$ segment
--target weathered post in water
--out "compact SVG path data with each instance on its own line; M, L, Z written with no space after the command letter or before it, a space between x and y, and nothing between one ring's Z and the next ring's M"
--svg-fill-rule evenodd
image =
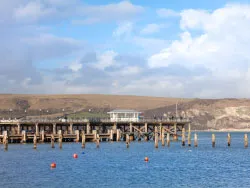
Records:
M55 148L54 144L55 138L54 139L54 134L51 134L51 147L54 148Z
M198 147L198 137L196 132L194 135L194 147Z
M212 147L215 147L215 138L216 140L215 134L212 134Z
M170 133L168 131L167 136L167 146L170 147Z
M227 138L228 143L228 147L230 147L231 143L231 134L229 132Z
M5 131L3 133L3 140L4 150L7 151L8 149L8 133L9 132Z
M62 142L63 138L62 134L62 130L59 130L59 140L58 138L59 144L59 148L62 149Z
M244 145L246 149L248 146L248 134L244 134Z
M162 141L161 139L162 143L162 146L165 146L165 130L163 126L162 129L162 135L161 133L162 137Z
M33 141L34 147L32 148L37 149L37 137L35 133L34 135Z
M158 148L158 129L156 125L155 128L155 148Z
M25 130L23 130L22 133L22 143L26 143L27 138L27 134Z
M85 148L85 139L86 141L84 130L82 133L82 148Z
M148 141L148 127L147 123L145 123L144 128L145 129L144 132L145 132L144 137L144 141Z
M41 139L40 137L41 142L44 142L45 137L45 133L43 129L41 132Z
M182 131L182 146L185 146L185 128L183 126Z
M99 134L97 134L96 143L96 147L99 148L100 143L100 139Z
M76 140L74 141L79 142L80 138L80 135L79 130L75 130L76 138Z
M190 148L191 144L191 127L189 122L188 129L188 145Z
M129 148L129 136L130 135L126 134L126 147Z
M119 129L117 129L116 140L116 141L120 141L121 139L121 130Z

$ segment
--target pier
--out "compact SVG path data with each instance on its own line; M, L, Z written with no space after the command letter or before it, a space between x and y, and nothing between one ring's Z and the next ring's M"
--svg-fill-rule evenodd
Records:
M92 120L86 119L74 120L74 119L62 121L63 120L32 119L34 120L10 120L0 121L0 142L3 143L7 138L8 143L32 143L38 141L38 143L49 142L54 143L54 141L60 142L82 142L83 147L85 147L85 142L98 142L98 148L99 146L99 141L126 141L126 137L128 134L129 141L142 140L148 141L153 139L156 137L160 140L164 139L168 134L175 142L186 133L182 131L188 130L191 131L191 125L189 119L168 119L170 118L158 120L154 119L145 119L135 122L119 121L115 122L109 119L104 119Z

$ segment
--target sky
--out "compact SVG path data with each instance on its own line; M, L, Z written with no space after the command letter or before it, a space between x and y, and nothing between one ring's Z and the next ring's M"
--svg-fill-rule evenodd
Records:
M250 94L250 2L246 0L238 1L214 0L156 0L152 1L138 0L112 0L0 0L0 7L0 93L45 94L109 94L191 98L249 98Z

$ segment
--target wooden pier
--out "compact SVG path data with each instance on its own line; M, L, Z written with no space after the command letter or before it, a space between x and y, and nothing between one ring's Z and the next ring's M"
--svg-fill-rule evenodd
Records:
M68 120L63 122L58 120L50 120L42 119L40 120L23 120L1 121L0 124L0 143L3 143L7 139L8 143L25 143L29 142L33 144L34 140L41 142L51 142L52 146L54 141L69 142L82 142L82 147L85 148L85 142L97 142L99 148L99 141L126 141L126 135L128 135L130 141L138 140L139 141L144 138L145 142L146 141L156 138L160 140L166 138L169 134L175 142L179 137L183 137L185 129L191 131L189 119L169 119L157 120L153 119L145 120L141 120L137 122L113 122L108 119L101 119L97 121L91 121L86 119L82 120Z

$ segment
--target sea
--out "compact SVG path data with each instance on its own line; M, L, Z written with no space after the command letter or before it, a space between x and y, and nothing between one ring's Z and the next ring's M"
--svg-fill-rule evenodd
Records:
M171 142L170 147L165 146L163 147L159 141L159 148L155 149L153 141L145 142L132 141L127 149L125 142L100 142L100 148L96 148L95 143L86 143L86 149L81 149L81 143L63 143L63 148L59 149L58 144L53 150L49 144L38 144L35 151L32 144L9 144L8 151L4 151L3 145L0 145L0 188L21 188L66 187L84 187L88 188L101 187L112 187L116 188L125 187L141 187L145 188L168 187L193 187L201 188L212 187L227 187L231 188L240 187L250 187L250 148L244 148L244 133L240 132L231 133L231 147L227 147L227 133L216 132L216 146L212 149L211 136L212 132L198 132L198 147L190 146L181 147L181 141L177 142ZM54 162L57 166L53 169L49 166ZM148 157L149 161L145 163L144 158ZM73 158L74 153L78 155L78 158Z

